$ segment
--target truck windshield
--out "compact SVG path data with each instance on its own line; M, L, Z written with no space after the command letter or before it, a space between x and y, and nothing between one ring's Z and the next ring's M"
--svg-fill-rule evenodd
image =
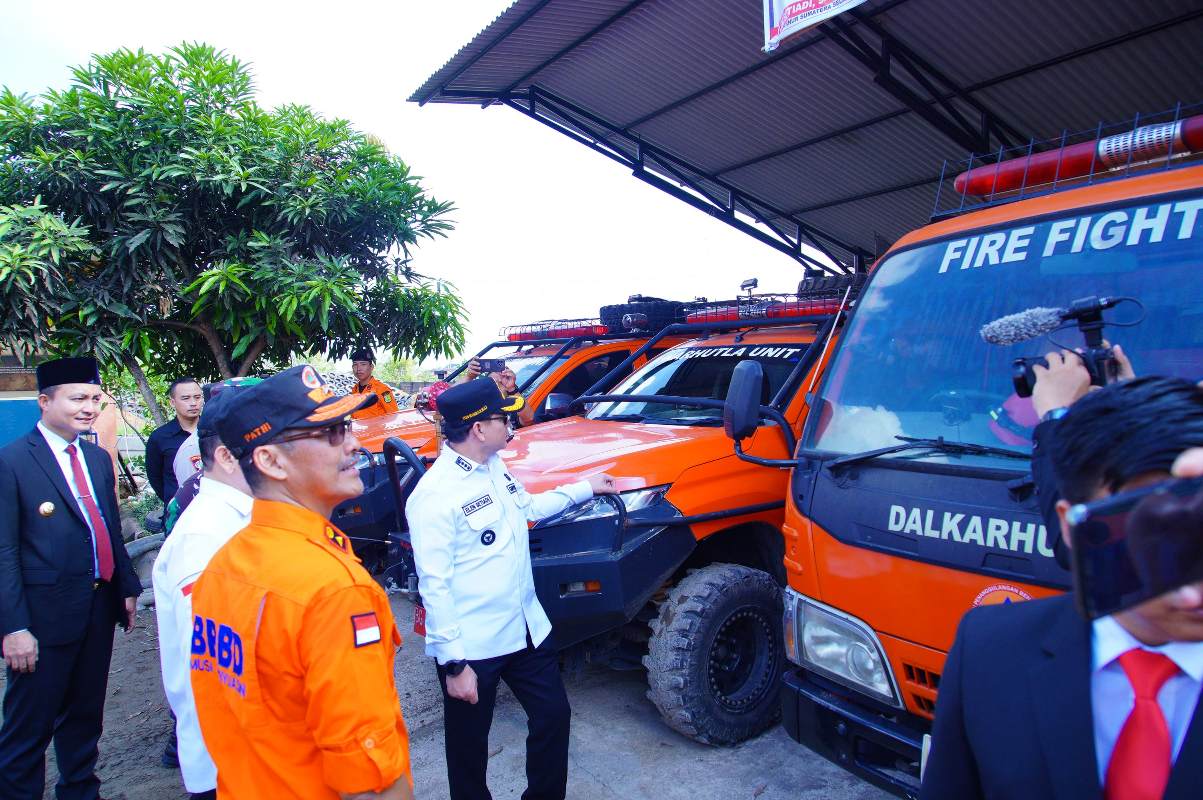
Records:
M525 392L533 391L545 380L554 373L557 368L568 360L569 355L561 355L544 371L532 385L525 386L526 382L546 363L550 360L550 355L534 356L509 356L500 355L495 357L504 359L507 367L515 373L517 386Z
M865 290L826 376L818 415L812 412L804 439L808 448L848 455L896 445L905 436L976 444L1030 452L1032 431L1037 421L1030 399L1017 397L1010 378L1014 358L1042 355L1057 347L1082 347L1083 338L1075 327L1009 346L987 345L978 334L984 323L1033 307L1067 307L1075 299L1091 296L1134 296L1145 310L1126 302L1104 313L1109 321L1143 321L1133 327L1107 327L1109 342L1122 345L1137 374L1175 375L1198 380L1203 356L1203 200L1197 195L1075 213L1038 222L971 232L894 254L880 264ZM1024 470L1025 463L993 454L909 449L880 457Z
M671 396L720 400L725 398L734 368L742 359L755 359L762 364L767 386L762 400L766 405L780 388L806 350L806 344L793 343L719 346L683 345L669 349L634 374L609 393L639 395L641 399L622 402L609 402L596 404L586 415L591 419L632 419L665 424L713 424L722 419L721 409L696 407L685 404L653 400L654 396Z

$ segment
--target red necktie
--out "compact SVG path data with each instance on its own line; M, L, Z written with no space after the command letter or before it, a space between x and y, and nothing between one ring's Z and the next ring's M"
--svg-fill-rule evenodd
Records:
M98 563L100 580L110 581L114 571L114 561L111 541L103 517L92 496L74 444L69 444L65 450L69 456L74 480L92 525L94 541Z
M1135 696L1134 705L1119 734L1106 771L1105 800L1161 800L1168 782L1172 764L1172 743L1169 729L1157 697L1162 686L1180 671L1175 662L1161 654L1137 648L1125 652L1118 659L1133 688Z

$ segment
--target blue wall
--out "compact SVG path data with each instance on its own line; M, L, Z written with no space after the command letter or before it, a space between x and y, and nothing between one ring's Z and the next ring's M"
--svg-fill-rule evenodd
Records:
M40 417L37 401L33 398L21 399L0 399L0 446L5 445L28 432L32 429Z

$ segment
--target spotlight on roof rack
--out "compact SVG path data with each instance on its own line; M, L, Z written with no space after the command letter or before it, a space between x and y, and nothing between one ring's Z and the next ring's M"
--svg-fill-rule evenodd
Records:
M953 184L959 193L978 196L991 195L1044 184L1084 177L1100 172L1168 157L1203 152L1203 114L1172 122L1149 125L1092 141L1080 143L972 169L957 176Z
M758 278L753 278L742 281L740 285L740 291L747 291L750 295L752 291L758 287Z

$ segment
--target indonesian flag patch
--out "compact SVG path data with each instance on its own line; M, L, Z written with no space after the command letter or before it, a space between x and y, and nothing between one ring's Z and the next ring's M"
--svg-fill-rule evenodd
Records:
M373 612L364 614L355 615L351 616L354 638L354 644L356 648L379 642L381 641L381 629L376 614Z

